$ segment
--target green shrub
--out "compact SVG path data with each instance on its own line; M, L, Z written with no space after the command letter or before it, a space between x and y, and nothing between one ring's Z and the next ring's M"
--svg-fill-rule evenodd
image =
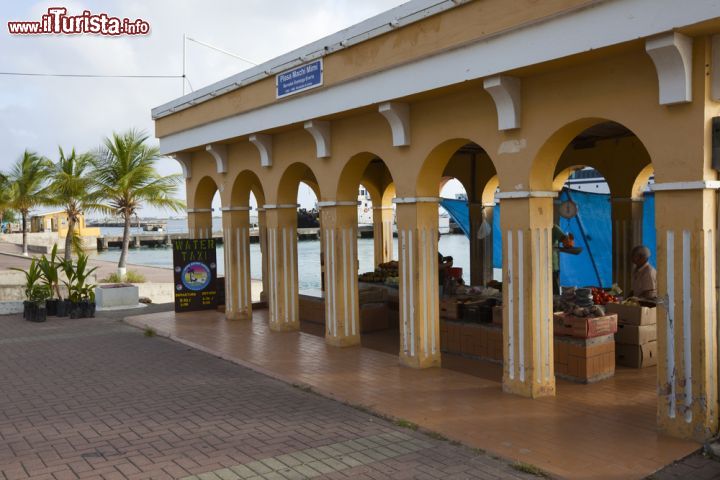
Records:
M109 275L105 278L99 281L102 283L145 283L146 279L143 275L137 272L131 270L127 271L125 280L123 281L117 273L113 273Z

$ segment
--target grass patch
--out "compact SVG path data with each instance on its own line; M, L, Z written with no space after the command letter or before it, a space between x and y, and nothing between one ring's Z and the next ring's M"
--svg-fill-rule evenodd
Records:
M511 463L511 467L516 470L521 472L539 477L546 478L550 478L549 474L544 471L538 467L533 465L522 462L516 462L512 464Z
M146 326L143 333L145 337L153 337L157 335L157 333L155 329L151 327L147 326Z
M100 280L100 283L124 283L122 282L131 283L145 283L146 279L144 275L132 270L126 271L126 277L123 281L117 273L113 273L104 278Z
M314 393L311 387L307 385L296 384L292 384L293 387L307 393Z
M437 432L431 431L426 431L425 434L426 435L431 438L436 440L443 441L448 441L449 439L443 435Z
M393 423L397 426L415 431L419 429L418 425L414 423L407 420L402 419L398 419Z

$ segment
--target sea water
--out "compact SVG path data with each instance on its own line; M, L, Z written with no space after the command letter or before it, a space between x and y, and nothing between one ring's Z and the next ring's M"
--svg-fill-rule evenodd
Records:
M298 241L298 280L300 289L319 288L321 283L320 258L320 240L315 240ZM463 268L463 278L467 284L470 279L469 240L462 234L441 235L437 249L445 256L452 256L454 266ZM172 269L172 249L168 247L149 248L129 249L127 263L131 264ZM374 270L374 239L358 239L359 274ZM250 263L251 277L257 279L261 278L261 254L259 244L250 244ZM187 231L187 220L168 220L166 233L181 233ZM102 252L93 253L92 256L101 260L118 261L121 249L110 249ZM222 245L217 246L218 275L224 275L224 250ZM101 232L105 235L122 235L122 228L102 227ZM213 218L213 228L216 232L221 230L221 219ZM394 259L398 258L397 239L394 239ZM140 233L139 229L133 228L131 233Z

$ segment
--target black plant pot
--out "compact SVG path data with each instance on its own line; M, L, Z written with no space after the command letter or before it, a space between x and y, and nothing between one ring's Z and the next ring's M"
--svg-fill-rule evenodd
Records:
M36 322L45 322L47 319L47 311L44 305L36 305L35 308L35 317L33 321Z
M87 300L83 300L79 303L80 311L80 318L88 318L90 315L90 308L89 301Z
M28 301L24 301L23 304L23 319L27 320L29 319L32 302Z
M75 319L80 318L80 307L79 303L75 302L71 302L70 305L69 315L71 319Z
M56 312L57 317L67 317L68 315L68 310L70 302L67 300L58 300L57 307L57 314Z
M52 300L46 300L45 304L47 315L48 316L56 316L58 307L59 300L55 299L50 299Z
M94 318L95 317L96 307L96 303L94 302L90 302L89 305L89 316L90 318Z

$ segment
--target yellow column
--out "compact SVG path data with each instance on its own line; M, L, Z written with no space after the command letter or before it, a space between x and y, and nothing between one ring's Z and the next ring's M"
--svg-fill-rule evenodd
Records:
M438 198L396 198L397 210L400 288L399 294L400 306L400 360L405 365L416 368L439 367L441 363L439 340L439 289L437 248L438 236Z
M267 222L265 210L264 208L258 208L258 226L259 244L261 255L261 266L262 290L260 297L261 302L268 302L268 279L267 236Z
M393 257L393 231L394 211L391 205L373 206L373 226L374 248L374 254L375 266L391 261Z
M357 206L355 202L320 202L321 212L321 235L324 246L325 290L325 339L328 344L336 346L352 346L360 344L359 304L358 297L357 238Z
M201 239L212 238L212 209L188 209L188 230L190 238Z
M504 348L503 391L533 398L555 395L555 379L553 361L552 244L553 212L553 192L524 192L524 198L518 198L514 191L507 194L499 194L498 198L502 198L503 270L503 332Z
M658 390L659 394L658 421L661 431L674 436L704 441L718 432L716 305L715 278L716 273L715 256L716 192L707 188L678 190L678 188L699 188L692 185L706 182L689 182L685 184L656 184L657 273L658 294L663 304L657 308L658 332Z
M266 205L267 235L268 281L269 326L272 331L290 331L299 329L299 321L297 259L297 205Z
M626 294L630 292L632 267L630 255L633 247L642 243L642 224L643 198L611 197L612 237L613 282L618 284Z
M225 260L225 275L226 319L252 319L251 279L250 274L250 234L249 207L230 207L223 210L223 229Z

